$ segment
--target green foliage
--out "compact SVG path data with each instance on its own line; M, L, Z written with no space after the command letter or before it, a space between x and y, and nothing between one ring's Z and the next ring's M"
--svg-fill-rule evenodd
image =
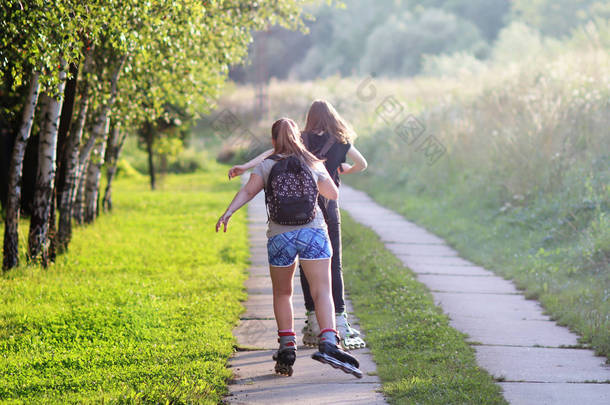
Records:
M461 0L421 0L414 2L427 7L432 7L441 8L445 10L470 21L478 27L488 41L494 40L498 32L506 22L507 15L510 10L510 0L471 0L467 1Z
M409 76L417 73L421 70L422 55L427 54L437 54L464 51L472 53L478 56L483 56L486 50L486 45L477 28L471 23L438 9L427 9L417 16L407 13L398 16L392 15L372 32L368 38L364 52L360 60L360 72L364 74L370 71L373 75L396 76Z
M233 351L234 339L230 332L243 308L239 302L245 298L243 287L248 256L245 215L238 212L233 219L231 236L214 234L215 221L235 191L237 184L225 182L226 167L211 165L208 174L166 178L164 189L151 194L144 179L118 179L114 196L115 210L112 215L103 216L92 226L81 229L75 234L69 251L48 268L22 267L4 275L0 280L0 401L34 403L218 403L226 392L226 380L232 374L226 367L226 361Z
M347 77L355 73L395 76L418 73L422 55L462 51L472 52L480 58L485 56L488 43L493 40L504 24L510 5L507 0L480 0L474 1L454 0L406 1L383 0L379 1L351 0L345 2L345 9L321 5L313 9L316 20L308 24L310 34L306 36L295 32L289 35L280 29L255 35L256 40L250 50L250 66L234 70L233 75L237 80L255 82L260 81L258 70L261 66L272 77L281 78L294 77L307 80L339 74Z
M512 3L513 14L518 18L528 24L538 29L545 35L560 37L570 34L573 29L586 22L597 18L606 19L610 18L610 3L596 0L515 0Z
M162 132L169 122L172 127L186 125L190 119L209 110L213 106L227 75L229 66L244 58L252 38L251 32L274 24L290 29L303 28L302 0L266 0L255 2L237 0L201 1L197 0L147 1L142 0L62 1L54 2L52 7L42 0L15 1L9 0L0 5L0 66L2 79L2 119L16 128L23 101L19 95L33 71L41 71L42 91L53 93L60 76L59 72L67 62L81 65L88 51L93 53L93 72L79 80L90 83L89 122L97 119L105 106L112 102L113 77L119 72L117 103L112 106L112 118L126 133L135 133L145 122L155 126L155 131ZM168 131L164 137L180 139L180 131Z
M449 326L449 320L435 304L428 290L416 280L414 274L386 249L374 232L357 223L344 213L342 225L344 248L343 252L346 284L373 354L383 386L383 391L392 404L445 404L452 403L505 404L499 388L488 374L477 367L473 349L466 343L464 335Z
M137 179L142 178L142 174L137 171L126 159L120 159L117 163L117 177L129 179Z
M522 63L524 59L536 59L542 57L546 54L559 53L563 45L559 41L544 37L536 30L520 22L513 22L502 30L499 34L498 38L494 44L491 59L494 63L503 64L518 62Z

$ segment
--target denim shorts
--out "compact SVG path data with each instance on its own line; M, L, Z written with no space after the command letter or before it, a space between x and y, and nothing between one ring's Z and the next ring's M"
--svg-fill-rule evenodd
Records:
M332 256L332 249L326 229L314 228L302 228L276 235L268 239L267 245L269 265L280 267L287 267L293 264L297 256L302 260L311 260L330 259Z

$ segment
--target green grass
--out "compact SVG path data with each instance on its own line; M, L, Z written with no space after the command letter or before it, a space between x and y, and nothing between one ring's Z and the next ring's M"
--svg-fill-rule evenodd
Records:
M243 289L248 257L245 217L243 212L237 213L232 220L230 234L216 235L213 228L216 220L228 203L238 184L225 182L225 168L210 163L207 173L166 177L160 191L149 192L146 179L121 179L116 185L113 214L103 214L94 225L77 229L69 251L46 270L31 266L23 266L0 277L0 403L218 403L226 391L226 382L231 373L226 364L235 344L231 331L242 309L241 301L246 295Z
M392 404L506 404L498 387L488 373L477 367L473 349L465 342L465 335L450 327L448 319L434 303L429 291L415 279L415 275L387 250L374 232L356 222L343 211L342 215L343 249L346 285L377 365L378 372L383 384L383 392Z

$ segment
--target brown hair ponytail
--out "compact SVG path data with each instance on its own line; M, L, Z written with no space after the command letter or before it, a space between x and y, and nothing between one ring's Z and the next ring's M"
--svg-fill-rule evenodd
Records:
M310 167L321 160L317 158L307 150L302 142L298 126L294 121L288 118L281 118L273 123L271 131L273 139L275 143L274 154L283 154L288 155L292 154L296 156Z

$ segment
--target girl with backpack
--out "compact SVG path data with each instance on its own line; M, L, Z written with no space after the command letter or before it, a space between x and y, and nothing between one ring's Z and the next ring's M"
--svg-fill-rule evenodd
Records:
M219 219L216 225L217 233L223 225L225 233L232 214L249 201L264 188L269 219L267 234L268 239L267 248L273 292L273 304L280 345L274 356L276 373L292 376L296 353L296 335L294 331L292 300L292 282L297 261L297 257L308 280L312 298L315 304L317 321L321 328L318 351L312 355L313 359L340 369L357 377L362 378L358 360L342 350L338 344L340 340L336 330L331 293L330 263L332 255L332 249L322 211L316 202L319 194L330 200L338 199L338 190L321 161L308 151L303 144L297 125L290 119L283 118L273 123L272 132L273 153L256 166L247 184L238 192L225 212Z
M354 132L338 113L330 103L324 100L315 100L308 110L305 129L301 135L303 143L310 152L323 161L336 186L340 186L340 174L356 173L364 170L367 166L366 160L353 144ZM336 200L328 199L321 195L318 201L326 222L333 251L331 267L333 301L335 309L335 320L343 347L347 349L363 348L366 344L362 339L359 332L350 326L345 309L343 276L342 271L342 255L340 225L340 211ZM309 280L301 269L301 282L305 301L307 321L303 331L303 344L311 346L315 346L318 342L319 327L316 319L315 304L310 292ZM245 164L232 167L229 171L229 178L237 176L254 167L273 153L271 148ZM355 163L351 165L346 163L347 156Z

